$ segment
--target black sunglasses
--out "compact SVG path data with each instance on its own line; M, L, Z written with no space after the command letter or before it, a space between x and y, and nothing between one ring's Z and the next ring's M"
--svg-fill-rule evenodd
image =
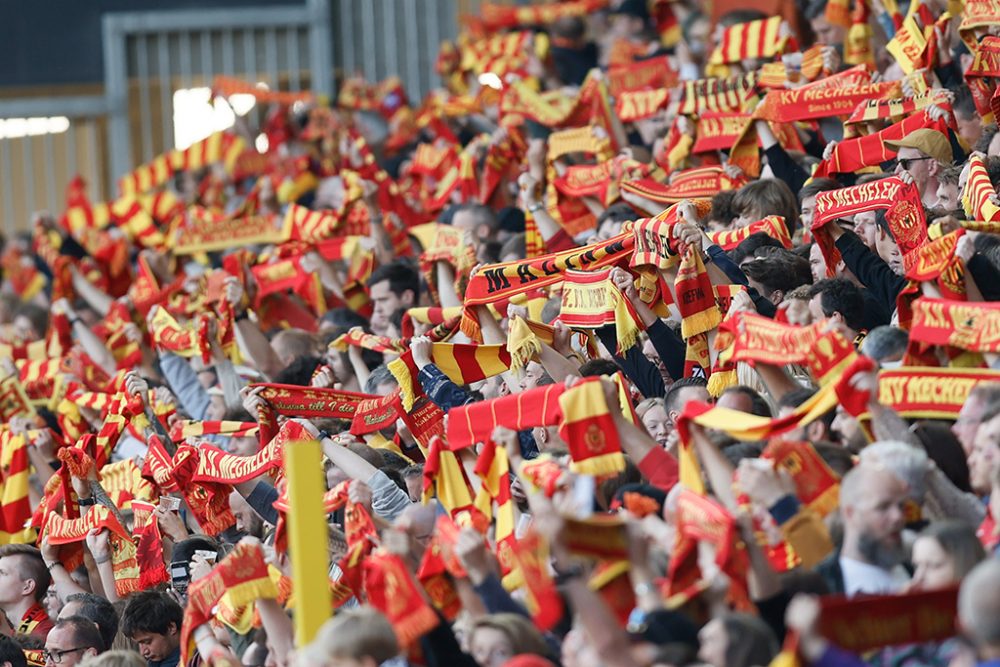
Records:
M933 158L925 156L926 157L912 158L907 158L892 160L891 164L893 169L898 165L902 166L904 171L909 171L911 163L918 161L933 159Z

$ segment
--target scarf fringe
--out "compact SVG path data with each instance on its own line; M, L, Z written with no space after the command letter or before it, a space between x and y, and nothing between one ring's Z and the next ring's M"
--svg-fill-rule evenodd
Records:
M682 324L682 337L686 340L692 336L700 334L710 330L718 326L722 318L717 308L713 308L683 317Z
M708 380L707 389L710 395L716 398L726 389L738 384L737 370L734 368L730 370L721 370L713 371Z

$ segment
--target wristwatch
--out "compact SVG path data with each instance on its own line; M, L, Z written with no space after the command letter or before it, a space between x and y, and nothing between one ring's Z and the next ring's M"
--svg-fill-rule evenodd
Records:
M537 203L531 204L527 207L527 211L533 213L537 211L545 205L541 202L535 202Z
M78 498L78 506L92 506L96 505L96 499L92 497L88 498Z

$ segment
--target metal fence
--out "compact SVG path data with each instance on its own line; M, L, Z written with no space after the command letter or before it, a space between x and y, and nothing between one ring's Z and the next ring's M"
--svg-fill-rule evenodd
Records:
M216 75L232 76L289 91L309 89L332 96L337 77L361 74L373 82L394 74L401 78L413 104L440 83L433 69L440 43L457 35L459 15L478 12L480 0L306 0L299 6L107 13L102 19L104 55L104 95L0 100L0 121L13 118L68 117L66 131L5 139L0 132L0 227L6 231L26 229L32 212L38 210L63 211L65 186L76 172L86 177L90 197L96 202L114 197L116 179L137 166L174 147L174 95L178 90L210 86Z

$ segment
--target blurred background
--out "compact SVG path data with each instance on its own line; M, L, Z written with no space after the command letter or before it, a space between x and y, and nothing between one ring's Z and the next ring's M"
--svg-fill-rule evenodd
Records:
M283 91L311 90L331 96L344 76L362 75L369 81L378 81L397 74L411 99L420 99L439 83L433 69L440 42L457 36L460 15L478 12L480 0L44 0L33 2L2 0L0 4L0 181L0 232L9 233L28 228L33 210L63 211L66 185L77 172L84 175L92 202L112 198L118 176L172 148L182 148L234 123L236 114L257 113L252 95L212 99L210 86L217 75L231 76Z

